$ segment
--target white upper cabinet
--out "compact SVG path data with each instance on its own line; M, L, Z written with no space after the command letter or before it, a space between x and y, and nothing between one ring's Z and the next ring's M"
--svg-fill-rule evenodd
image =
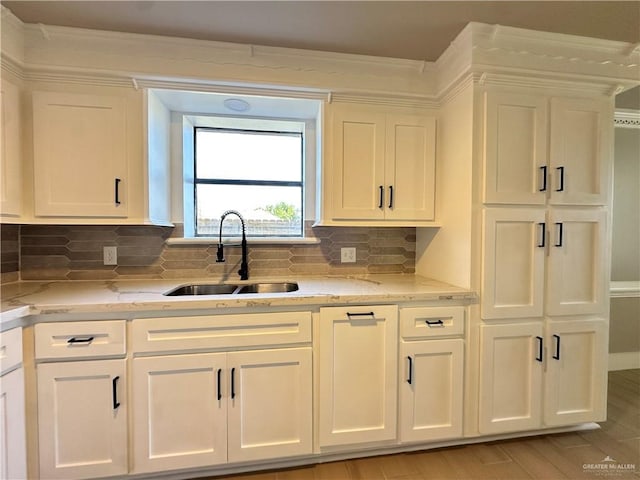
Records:
M3 78L1 82L0 99L1 112L0 139L0 214L3 220L18 219L22 213L22 164L23 160L22 149L22 139L20 93L19 87Z
M611 172L609 158L611 154L611 109L608 102L598 99L560 98L520 93L490 91L485 93L484 166L484 202L488 204L514 204L543 205L547 203L559 205L607 205Z
M349 221L387 222L409 224L434 220L435 188L435 144L436 122L434 117L401 113L396 109L385 110L371 107L338 105L331 107L330 121L331 141L328 151L330 168L325 172L331 185L325 185L323 198L330 213L329 220L338 220L344 225Z
M124 98L116 96L52 92L33 92L35 217L110 217L125 218L128 214L128 192L127 117Z

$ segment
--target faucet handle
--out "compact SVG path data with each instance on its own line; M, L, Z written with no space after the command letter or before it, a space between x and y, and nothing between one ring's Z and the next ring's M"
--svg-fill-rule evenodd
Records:
M221 243L218 244L217 252L217 256L216 263L221 263L225 262L223 247L223 244Z

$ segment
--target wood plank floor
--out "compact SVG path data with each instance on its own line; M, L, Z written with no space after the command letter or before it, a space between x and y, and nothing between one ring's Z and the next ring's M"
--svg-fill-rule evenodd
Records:
M640 479L640 370L609 372L608 420L601 424L602 429L583 432L549 435L416 452L342 461L290 469L212 478L225 478L233 480L357 480L498 479L512 480L527 479L553 480L558 479L577 479L606 480ZM585 464L604 464L620 466L635 464L635 470L601 471L585 468ZM602 462L607 457L617 462Z

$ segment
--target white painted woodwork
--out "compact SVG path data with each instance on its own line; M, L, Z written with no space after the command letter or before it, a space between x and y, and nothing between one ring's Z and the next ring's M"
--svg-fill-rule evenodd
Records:
M40 478L65 480L120 475L128 473L127 452L127 391L126 360L107 360L41 364L37 366L39 455ZM121 404L114 409L114 380L117 376L117 399Z
M440 440L450 438L462 437L464 358L464 341L459 338L416 342L401 342L400 353L399 433L401 442L415 442Z
M545 247L541 247L546 240L542 224L545 224L545 210L541 208L488 208L483 210L481 309L482 319L497 319L539 317L543 315Z
M19 480L27 478L26 462L25 397L24 372L23 368L18 368L0 377L0 478L9 480L14 479Z
M492 325L484 324L480 326L480 344L479 427L480 434L489 434L516 431L524 431L539 428L542 420L542 393L543 357L539 349L543 333L542 323L525 322L527 323Z
M552 208L549 213L549 227L550 231L549 254L547 261L546 311L547 315L606 314L608 289L608 250L606 216L606 211L598 208L572 209ZM560 234L563 240L560 245Z
M331 108L330 125L331 131L330 162L331 198L323 201L331 201L331 218L335 220L357 220L432 221L435 215L435 147L436 121L434 117L396 113L398 109L360 106L336 105Z
M332 162L332 170L331 174L333 195L331 199L332 203L332 219L356 220L361 219L374 220L384 219L384 205L380 206L386 191L385 178L385 114L368 111L361 111L353 107L332 108L331 123L333 143L331 148Z
M546 426L577 424L583 422L602 421L606 419L607 381L608 323L605 319L587 319L571 321L564 320L556 321L548 321L546 330L547 352L547 364L544 387L544 422Z
M225 463L227 458L227 404L229 396L225 353L208 353L202 354L136 358L132 361L133 441L133 473L166 471L174 469L205 466ZM218 391L218 371L220 371L222 392Z
M127 133L127 118L124 98L114 96L51 92L33 92L33 125L35 216L56 217L117 217L126 218L128 213L128 189L133 187L128 184ZM116 179L120 179L119 190L120 205L116 204L115 191Z
M410 307L400 308L399 314L400 322L400 333L402 338L429 338L458 335L463 335L465 327L465 307L459 306L445 307Z
M22 328L18 327L0 333L0 375L20 365L23 361L22 334Z
M312 405L312 352L310 347L236 352L228 353L227 368L230 375L233 369L233 377L235 398L228 398L228 462L252 461L273 458L281 458L312 453L312 426L313 422Z
M311 341L311 312L289 312L246 314L148 318L136 319L131 326L132 347L134 352L143 353L198 350L216 348L248 347L305 343Z
M490 204L519 204L544 205L549 187L545 173L547 169L548 99L544 96L494 91L485 92L484 202Z
M551 98L551 118L549 166L552 177L550 192L550 203L556 205L608 205L611 180L613 117L612 106L609 100L558 98ZM564 167L563 191L558 191L562 185L560 167Z
M319 439L321 447L350 444L390 441L396 439L397 389L398 313L396 305L376 306L326 307L320 309L319 344Z
M436 121L434 117L411 115L394 115L387 115L386 122L386 160L385 165L386 202L385 218L392 220L433 220L435 215L435 153Z
M124 356L126 352L126 342L125 338L126 324L125 320L107 320L103 321L37 323L34 328L35 336L35 358L38 360L55 359Z
M23 209L22 202L23 161L22 146L22 114L20 97L21 93L19 87L3 78L2 77L0 93L0 215L4 217L20 217Z

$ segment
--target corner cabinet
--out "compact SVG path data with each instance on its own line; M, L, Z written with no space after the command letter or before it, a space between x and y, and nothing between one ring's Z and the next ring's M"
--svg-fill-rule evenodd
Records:
M23 212L22 201L23 180L22 127L21 98L21 91L18 86L2 78L1 81L0 100L1 115L0 134L0 218L4 221L19 221Z
M33 135L35 211L35 217L105 217L124 218L128 217L129 189L129 164L127 140L128 130L127 115L124 97L104 95L35 91L33 95Z
M361 222L379 222L400 225L410 225L434 220L435 208L435 150L436 120L434 115L409 113L399 109L335 104L327 107L328 117L326 128L329 135L325 165L322 198L322 219L329 221L338 221L338 224L357 225Z
M320 448L351 444L364 444L374 442L395 441L397 420L398 311L397 306L380 306L328 307L320 308L319 347L319 436Z

